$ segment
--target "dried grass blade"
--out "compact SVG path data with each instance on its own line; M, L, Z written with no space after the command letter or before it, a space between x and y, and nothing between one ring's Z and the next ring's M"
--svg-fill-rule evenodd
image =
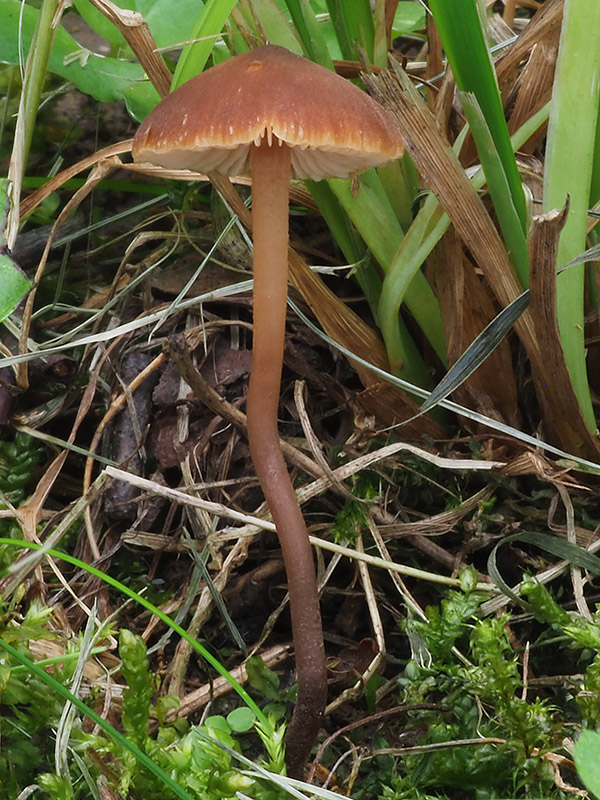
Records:
M28 350L28 340L36 293L36 289L42 277L50 252L53 240L60 227L69 215L89 194L116 166L109 158L96 164L85 183L73 196L61 211L53 225L34 277L34 286L27 297L23 311L21 331L19 339L19 354L25 354ZM27 362L18 365L17 372L17 383L22 388L28 388L28 375Z
M564 0L547 0L526 26L511 48L503 53L496 61L496 73L501 92L504 95L517 76L521 63L526 60L533 49L540 42L558 36L563 16Z
M24 219L30 214L48 197L72 178L81 172L94 166L104 160L131 151L132 139L128 139L97 151L58 173L45 184L22 200L20 206L20 218Z
M535 45L527 63L521 72L515 85L515 97L508 123L509 131L512 135L516 131L551 99L552 87L558 47L558 29L551 29L556 32L554 37L543 41ZM535 133L520 149L521 152L532 153L546 135L547 125L543 124Z

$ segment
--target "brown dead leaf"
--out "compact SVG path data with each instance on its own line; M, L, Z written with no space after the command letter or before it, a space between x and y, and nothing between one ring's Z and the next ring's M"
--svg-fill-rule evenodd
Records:
M513 45L499 56L496 62L496 71L499 85L503 97L508 96L521 64L528 59L535 45L541 41L549 41L559 33L561 27L564 5L564 0L547 0L533 16Z
M550 29L553 34L551 41L544 41L534 46L527 63L520 73L514 85L514 91L515 99L508 122L509 131L511 135L515 132L551 99L555 67L558 49L558 30ZM520 148L523 153L532 153L539 146L546 134L547 124L541 126L530 139Z

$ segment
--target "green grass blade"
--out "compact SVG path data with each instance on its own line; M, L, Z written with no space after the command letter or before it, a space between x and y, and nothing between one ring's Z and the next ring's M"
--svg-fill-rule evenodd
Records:
M318 209L341 250L348 264L354 265L359 264L354 273L375 318L381 291L382 281L371 260L367 255L367 250L330 187L327 181L305 181L305 185L310 192L317 205Z
M41 7L39 19L33 38L29 55L23 91L24 97L24 134L23 157L26 162L31 144L48 64L54 35L52 23L58 9L58 0L44 0Z
M424 403L420 407L420 411L424 413L430 410L446 398L467 380L476 370L494 351L504 339L514 325L517 320L529 305L530 299L529 290L526 290L501 311L484 329L473 341L440 381Z
M306 54L311 60L331 70L334 68L331 56L321 29L314 12L309 3L301 0L286 0L286 4L300 38ZM272 43L283 44L278 39L272 38Z
M369 0L326 0L332 22L336 31L341 50L345 59L350 60L359 60L359 47L365 51L370 62L374 64L374 42L375 32L373 14Z
M500 590L514 601L531 610L530 604L516 595L504 581L500 573L497 562L497 553L500 548L512 542L522 542L531 544L557 557L594 574L600 574L600 559L585 549L575 544L544 533L524 531L509 536L501 540L494 548L488 558L488 573Z
M13 247L16 239L19 221L19 201L22 181L30 149L54 38L52 23L58 8L58 0L43 0L38 19L25 65L22 92L13 146L8 175L12 206L8 219L6 240L9 248Z
M441 212L435 196L430 195L408 231L400 246L394 254L384 280L378 305L377 316L381 330L388 352L392 372L398 372L398 365L394 362L398 351L395 341L396 321L403 301L408 305L413 281L417 284L417 291L422 281L418 276L425 280L421 268L429 252L427 233L440 227L439 238L448 226L450 220ZM436 352L443 365L447 367L446 346L445 337L441 334ZM425 296L420 299L426 301Z
M387 0L375 0L374 5L374 48L373 63L378 66L384 68L388 66L388 53L386 23L386 7L388 4Z
M599 104L600 80L600 54L597 32L600 28L600 4L595 0L566 0L549 124L544 181L544 211L560 207L570 198L569 214L559 242L557 268L585 249L588 202L590 193ZM588 427L594 432L596 425L587 375L584 334L584 283L585 267L581 266L557 277L557 311L563 349L575 392Z
M89 718L104 731L106 735L124 749L129 752L149 771L153 773L163 785L167 787L183 800L194 800L194 798L177 783L157 764L145 754L142 750L116 729L105 719L98 714L56 680L43 669L0 638L0 647L9 654L31 673L48 686L55 692Z
M491 132L475 96L471 93L460 92L463 108L478 152L500 228L514 267L522 287L527 288L529 284L529 263L528 242L519 218L505 172Z
M176 88L186 81L202 72L209 58L216 40L220 34L237 0L207 0L194 26L190 27L189 39L199 40L185 46L176 67L172 83L172 89Z
M352 41L345 22L341 0L327 0L327 7L329 12L331 23L334 29L343 60L353 61L356 56Z
M474 94L485 118L502 164L522 229L526 232L526 205L522 186L515 159L511 146L501 98L491 56L484 33L477 0L431 0L430 5L440 36L459 89Z

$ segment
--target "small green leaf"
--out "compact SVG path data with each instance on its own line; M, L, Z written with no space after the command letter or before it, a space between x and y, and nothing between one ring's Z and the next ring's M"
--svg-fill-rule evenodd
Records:
M460 572L459 577L460 586L463 592L468 593L475 591L477 587L478 578L477 573L473 566L469 565Z
M166 716L169 711L180 707L181 703L179 696L173 695L164 695L157 699L155 707L156 715L160 726L164 725Z
M122 94L126 104L128 112L140 123L157 104L161 98L154 86L149 80L144 80L130 85L123 90Z
M253 656L248 659L246 663L246 668L250 685L262 694L266 699L278 699L279 679L277 674L267 666L263 660L258 656Z
M207 717L204 722L204 725L208 728L215 730L222 731L228 734L232 731L229 725L227 720L221 715L213 715Z
M393 35L398 36L419 30L425 27L426 23L426 11L424 6L419 3L412 2L412 0L401 0L398 5L395 15L393 26Z
M16 266L10 257L4 254L0 253L0 322L10 315L15 309L26 293L31 286L31 282L26 277Z
M254 712L247 707L238 707L230 712L227 716L227 721L232 731L240 733L249 731L253 726L256 719Z
M575 747L574 754L574 758L578 773L583 782L588 790L600 799L600 733L584 730L581 734Z

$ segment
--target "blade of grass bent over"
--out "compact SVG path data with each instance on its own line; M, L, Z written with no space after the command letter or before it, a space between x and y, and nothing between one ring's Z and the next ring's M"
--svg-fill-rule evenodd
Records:
M597 43L600 26L600 3L595 0L566 0L549 124L544 181L543 211L562 207L569 195L570 211L560 239L557 258L557 268L572 259L585 248L587 217L600 94L600 48ZM575 391L588 426L593 433L597 429L587 376L584 334L584 266L560 275L557 279L557 311L563 349Z

